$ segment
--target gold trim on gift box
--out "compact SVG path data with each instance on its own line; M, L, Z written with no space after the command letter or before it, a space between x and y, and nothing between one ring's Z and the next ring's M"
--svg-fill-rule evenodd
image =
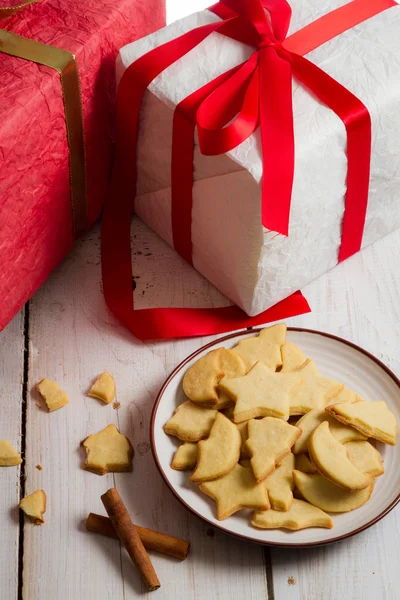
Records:
M22 9L31 4L37 3L40 0L27 0L27 1L17 5L13 6L0 7L0 18L6 18L18 12Z
M0 52L47 66L57 71L60 76L65 115L69 152L69 161L73 234L74 240L86 231L88 223L86 193L86 167L82 104L77 62L74 55L70 52L23 37L5 30L0 29ZM0 9L0 17L7 16L38 0L29 0L25 3L14 7Z

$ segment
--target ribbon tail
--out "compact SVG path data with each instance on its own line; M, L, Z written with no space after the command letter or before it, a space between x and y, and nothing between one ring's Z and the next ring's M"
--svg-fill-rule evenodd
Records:
M361 250L368 200L370 173L371 151L371 119L367 107L352 93L318 67L303 57L292 53L291 60L294 73L307 88L311 91L327 106L333 110L345 125L347 136L347 157L348 161L347 184L342 230L342 237L338 261L341 262Z
M298 291L267 310L254 317L248 317L238 306L229 306L217 308L165 308L143 309L134 311L134 328L130 327L136 337L141 340L164 339L214 335L256 326L288 318L309 312L311 310L307 301L302 294Z
M287 236L289 231L290 208L294 173L294 140L292 94L292 71L290 63L286 59L280 57L274 48L262 48L260 52L259 64L260 80L260 123L263 163L262 192L262 222L264 227Z
M135 333L137 321L134 315L130 237L130 226L136 192L136 149L139 112L143 96L150 82L166 68L188 52L214 31L221 28L229 31L230 21L219 23L214 23L193 30L174 40L154 49L134 62L124 73L119 86L117 100L116 149L115 163L103 215L102 228L102 268L104 296L107 303L116 316Z

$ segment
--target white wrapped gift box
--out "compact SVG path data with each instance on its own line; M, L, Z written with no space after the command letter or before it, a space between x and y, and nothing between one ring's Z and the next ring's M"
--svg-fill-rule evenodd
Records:
M201 154L196 140L195 150L192 225L193 263L196 269L250 316L259 314L337 264L340 243L347 175L346 134L342 121L294 80L295 173L291 208L289 237L264 229L261 220L261 193L262 161L259 131L225 155L208 157ZM372 156L369 200L362 246L367 246L400 226L400 6L395 6L358 25L309 53L307 57L358 97L368 108L372 121ZM255 49L214 32L185 56L169 67L151 83L142 104L138 145L138 179L135 213L172 246L171 213L171 155L173 110L179 102L206 83L249 58ZM153 34L122 48L117 61L118 77L136 59L150 50L196 27L220 20L213 12L205 10L180 20ZM289 34L347 2L340 0L303 0L292 4L293 15Z

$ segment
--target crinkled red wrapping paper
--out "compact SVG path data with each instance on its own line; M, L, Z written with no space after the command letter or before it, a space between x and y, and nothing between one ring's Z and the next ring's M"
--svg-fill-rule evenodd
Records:
M43 282L72 246L72 230L67 139L59 73L50 68L0 53L0 331ZM120 47L165 25L165 6L162 0L43 0L37 4L29 6L16 15L0 22L0 27L29 38L67 50L75 54L78 63L83 106L87 172L88 211L90 225L99 216L105 195L109 172L113 134L115 93L115 58Z

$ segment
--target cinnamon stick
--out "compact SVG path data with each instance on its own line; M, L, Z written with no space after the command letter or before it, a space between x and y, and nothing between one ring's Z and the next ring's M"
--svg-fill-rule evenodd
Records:
M135 526L141 540L146 549L156 551L173 557L182 560L186 559L190 543L181 539L146 528ZM119 539L111 520L107 517L99 515L94 513L90 513L86 522L86 529L91 532L98 533L111 538Z
M160 587L160 583L147 553L137 531L135 526L131 520L128 512L116 488L112 488L100 497L121 542L127 551L131 559L138 569L144 582L145 582L151 592Z

